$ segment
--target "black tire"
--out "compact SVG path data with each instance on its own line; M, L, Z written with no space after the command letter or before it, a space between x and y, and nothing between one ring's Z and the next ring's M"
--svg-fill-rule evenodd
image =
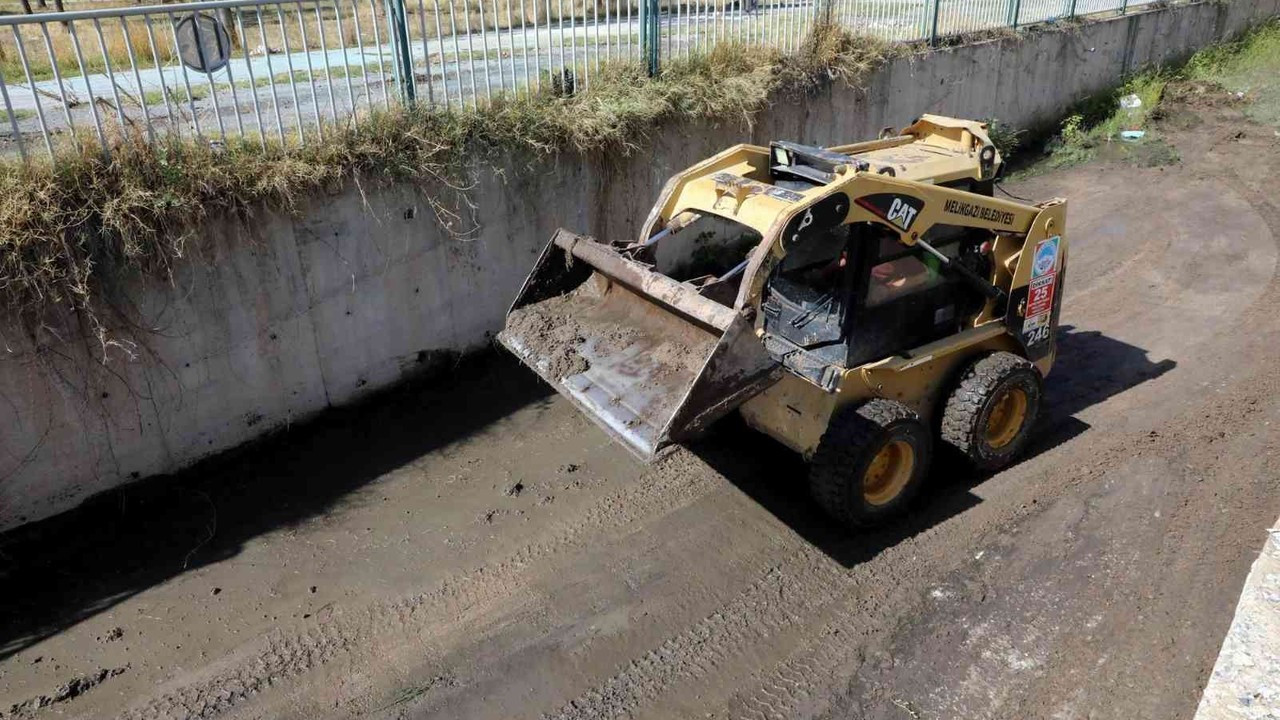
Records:
M827 513L849 526L862 527L873 525L899 514L917 494L928 472L932 453L931 433L914 412L899 402L882 399L873 399L859 406L838 412L825 431L811 462L809 483L812 496ZM910 447L911 465L898 477L905 478L890 485L881 485L878 499L868 472L873 460L877 460L883 450L892 457L902 458L905 452L897 442Z
M1042 379L1038 370L1026 359L1008 352L997 352L976 360L963 371L957 385L948 398L941 418L940 437L944 446L955 450L977 469L991 472L1009 464L1025 449L1039 414L1042 403ZM1013 412L1005 403L1011 403L1015 408L1020 401L1026 403L1020 410L1021 419L1012 418L1006 422L1001 419ZM1020 392L1022 400L1016 398Z

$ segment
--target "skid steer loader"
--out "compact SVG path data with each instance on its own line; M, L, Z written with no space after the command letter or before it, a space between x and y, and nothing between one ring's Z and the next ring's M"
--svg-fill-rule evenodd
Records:
M1052 366L1066 260L1064 199L1029 205L991 197L1002 162L982 123L925 115L897 134L887 129L878 140L826 148L776 141L768 147L737 145L671 178L634 241L608 243L560 229L546 246L512 306L498 340L646 462L737 408L750 425L802 454L810 464L810 492L828 513L851 525L872 524L900 511L920 486L937 448L987 471L1007 465L1025 446L1041 405L1042 380Z

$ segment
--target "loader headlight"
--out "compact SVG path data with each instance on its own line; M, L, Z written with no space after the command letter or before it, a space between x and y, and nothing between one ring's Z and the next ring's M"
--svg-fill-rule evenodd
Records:
M979 154L980 166L980 170L984 178L992 176L994 168L994 160L996 152L994 146L988 145L982 148Z

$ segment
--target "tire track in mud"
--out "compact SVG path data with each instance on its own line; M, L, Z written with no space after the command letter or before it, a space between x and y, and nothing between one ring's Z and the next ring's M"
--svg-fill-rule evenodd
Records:
M634 716L675 717L680 713L659 705L666 695L688 695L680 690L697 682L705 689L719 678L723 686L737 684L734 677L754 672L752 660L786 653L781 645L797 638L819 636L819 646L775 667L773 677L731 711L730 716L795 717L788 710L807 695L806 688L823 685L821 668L834 668L836 647L856 655L869 637L888 631L883 622L919 584L919 579L961 565L969 556L960 554L931 559L911 555L926 537L931 544L955 545L956 539L932 537L943 532L934 527L851 569L844 569L820 550L806 543L785 559L769 567L728 602L626 666L611 677L544 717L560 720ZM1002 505L1027 505L1034 493L1006 494ZM1000 517L1009 513L987 509ZM817 623L821 629L808 630Z
M119 715L124 720L151 720L155 718L213 718L234 708L246 699L339 659L353 657L358 650L378 646L378 655L386 655L388 648L439 630L443 620L450 621L444 632L457 627L459 619L481 613L485 606L516 594L522 588L521 575L529 566L588 543L594 537L690 503L716 488L715 474L699 467L699 460L681 448L622 490L593 505L582 515L563 522L544 539L527 545L497 562L445 580L432 591L394 601L379 603L292 634L276 633L265 639L265 646L247 649L211 666L205 678L169 690Z
M771 566L732 599L713 612L630 663L622 670L599 685L566 704L558 712L545 716L565 720L589 719L630 715L637 708L656 699L678 681L707 677L751 645L780 634L803 620L804 614L832 600L839 581L837 570L804 557L816 552L807 547Z
M733 598L543 718L582 720L605 717L681 717L679 701L695 685L707 693L740 685L744 677L760 678L749 691L727 694L716 717L786 719L819 715L854 667L859 667L868 651L894 635L924 599L928 588L921 580L944 577L973 561L972 549L983 547L992 537L1051 506L1053 502L1102 475L1105 469L1136 458L1169 456L1190 441L1194 424L1161 432L1155 441L1146 433L1125 433L1092 454L1092 462L1064 473L1051 451L1035 459L1034 477L1007 475L973 512L982 516L932 527L860 565L845 570L819 550L808 544L766 569ZM1244 395L1219 398L1205 410L1230 423L1245 423L1262 408ZM954 552L920 552L925 548L958 549Z

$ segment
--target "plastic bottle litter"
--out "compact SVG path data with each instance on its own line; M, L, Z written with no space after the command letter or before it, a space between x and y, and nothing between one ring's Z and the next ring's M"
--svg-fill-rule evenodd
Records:
M1122 141L1135 142L1139 140L1145 135L1145 131L1140 129L1142 122L1140 110L1143 104L1141 99L1135 94L1129 94L1119 98L1119 104L1121 111L1122 129L1119 134Z

